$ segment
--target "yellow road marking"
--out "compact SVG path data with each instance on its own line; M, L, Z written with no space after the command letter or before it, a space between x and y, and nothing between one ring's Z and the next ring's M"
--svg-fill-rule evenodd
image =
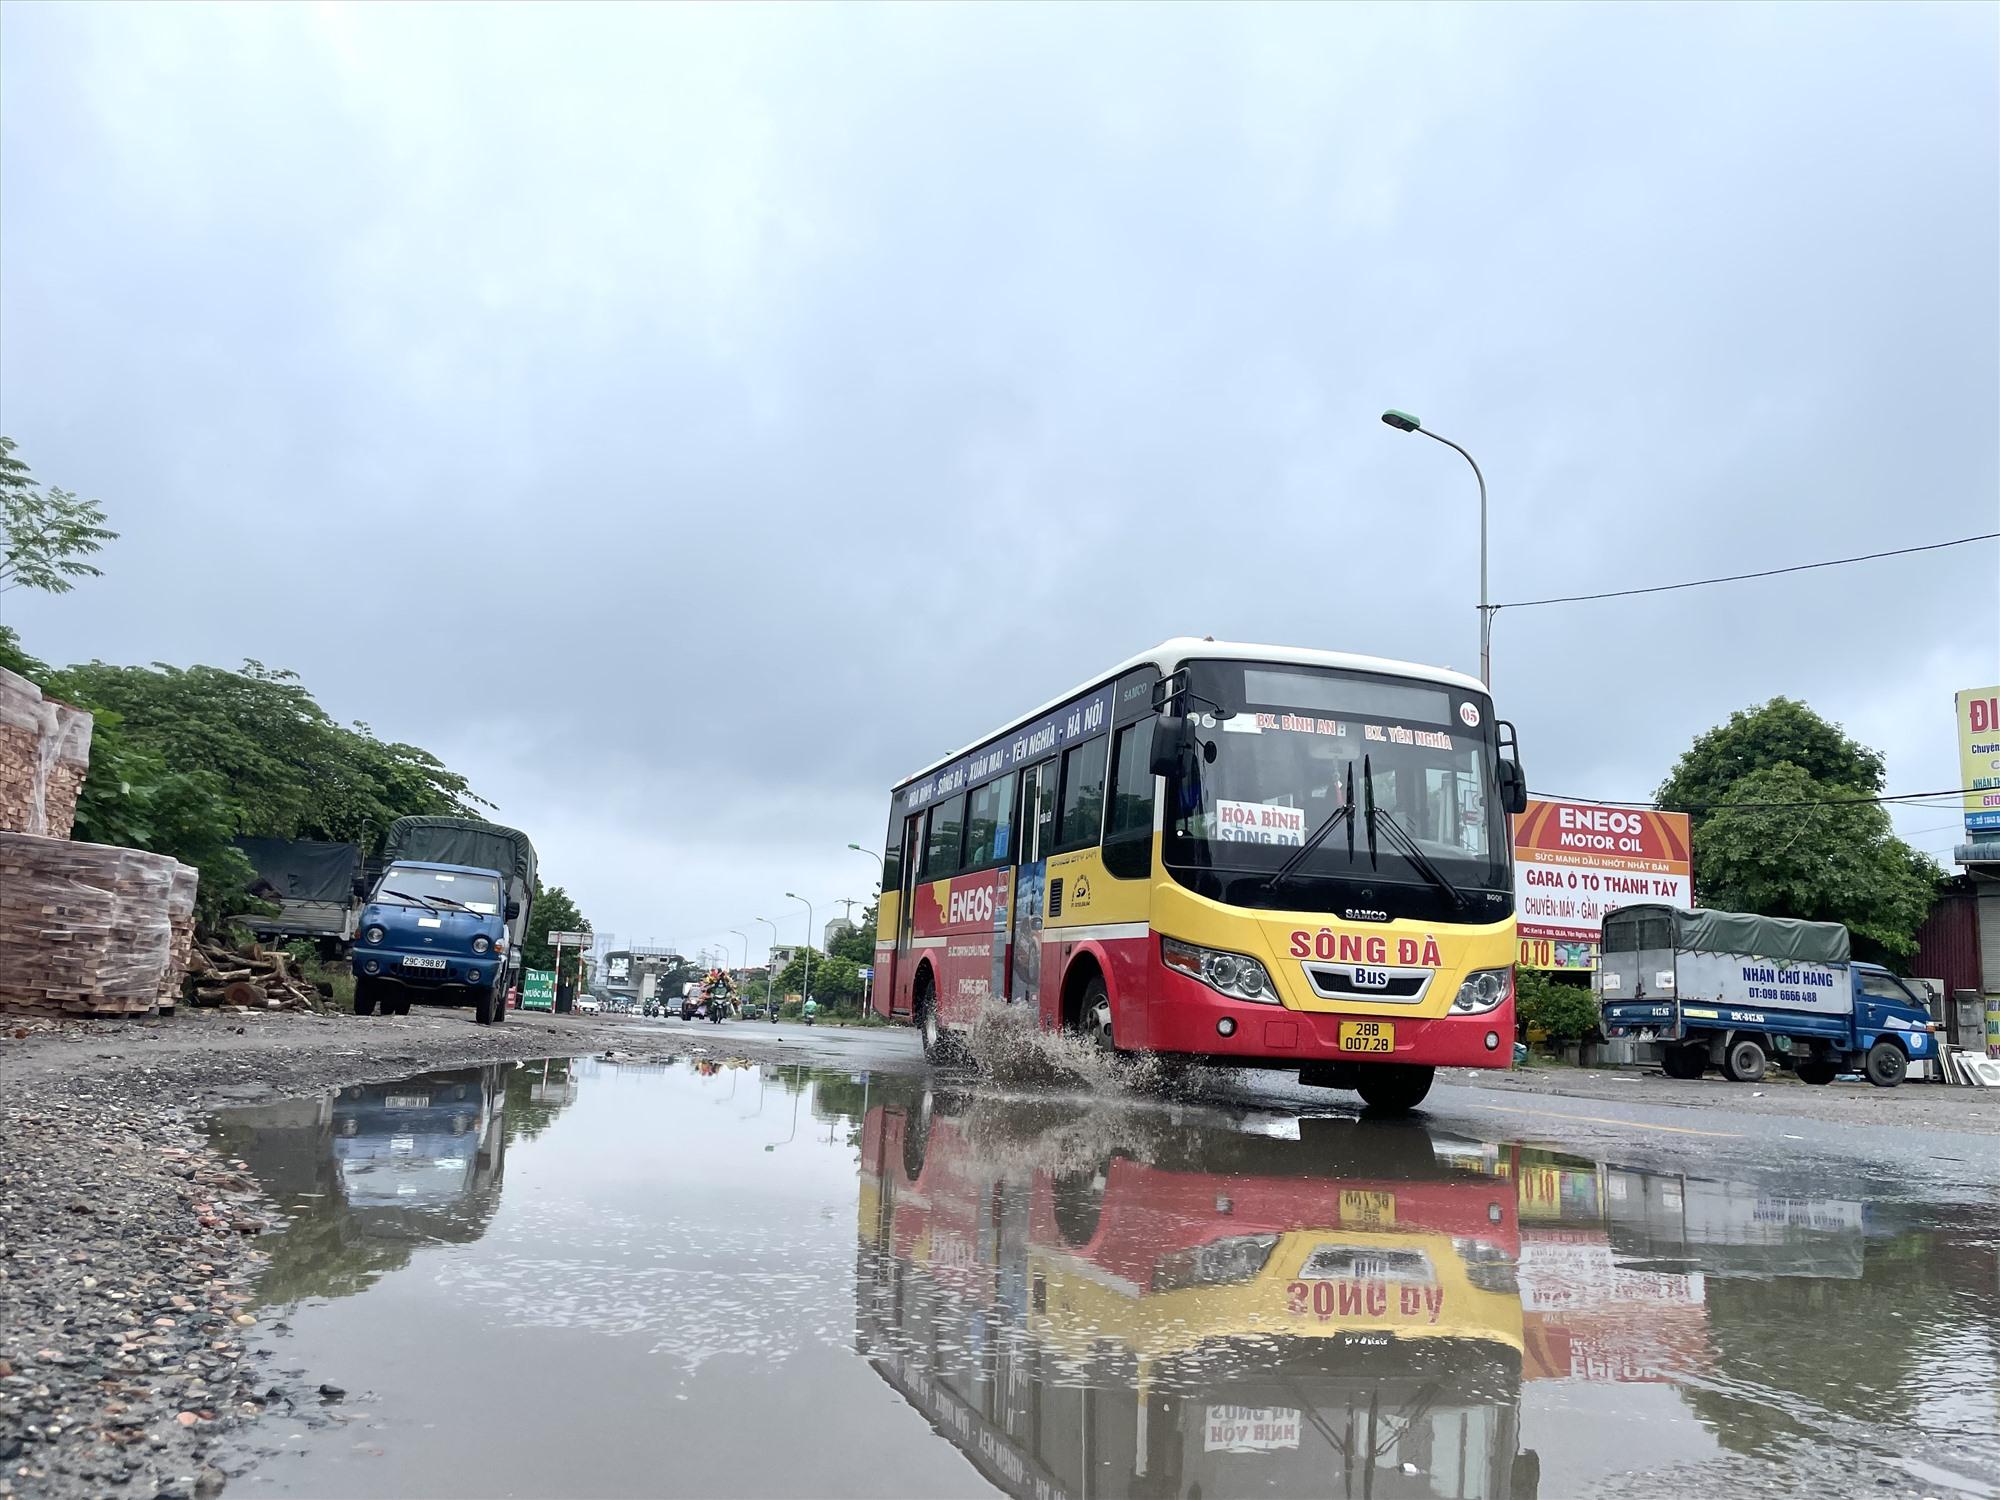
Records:
M1502 1112L1591 1123L1598 1123L1629 1128L1726 1139L1742 1139L1739 1133L1708 1131L1686 1127L1656 1124L1604 1117L1586 1116L1546 1110L1534 1110L1481 1103L1472 1107Z

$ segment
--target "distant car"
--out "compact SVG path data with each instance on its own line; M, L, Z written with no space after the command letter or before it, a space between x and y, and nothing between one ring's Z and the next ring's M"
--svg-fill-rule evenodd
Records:
M576 998L574 1008L578 1013L593 1014L598 1014L601 1010L600 1002L593 997L587 995Z

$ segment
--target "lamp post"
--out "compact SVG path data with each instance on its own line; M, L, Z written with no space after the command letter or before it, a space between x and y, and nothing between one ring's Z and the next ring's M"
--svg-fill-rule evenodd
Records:
M777 924L770 919L760 917L755 920L772 928L773 936L771 947L772 951L767 953L767 1017L774 1025L776 1021L775 1007L772 996L772 989L775 973L775 962L774 951L777 944L778 932Z
M803 952L804 968L802 987L803 998L810 998L810 942L814 925L813 909L810 901L794 893L786 892L786 898L800 900L807 910L808 920L807 941Z
M1489 604L1488 581L1488 502L1483 474L1469 452L1455 442L1423 427L1419 419L1412 414L1392 409L1381 413L1383 423L1403 432L1417 432L1457 451L1471 466L1478 484L1480 529L1479 549L1480 676L1490 693L1492 685L1490 665L1490 642L1493 607Z
M849 843L846 847L876 860L878 865L878 892L882 891L886 873L886 866L882 855L857 843Z
M748 970L748 955L749 937L738 929L728 929L731 934L739 937L743 944L743 969Z

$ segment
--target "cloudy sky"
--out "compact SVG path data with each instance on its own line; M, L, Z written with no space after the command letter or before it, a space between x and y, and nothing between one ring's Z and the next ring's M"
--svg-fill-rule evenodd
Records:
M8 6L0 25L0 419L40 478L101 499L121 533L100 580L58 600L11 594L5 616L43 658L293 666L333 712L438 751L523 828L602 932L697 947L771 916L796 940L804 909L867 895L892 781L1118 659L1178 632L1319 646L1476 667L1476 491L1456 454L1378 423L1384 405L1410 409L1478 455L1492 485L1494 597L1513 600L1673 581L1994 531L2000 507L2000 106L1993 7L247 7ZM1893 790L1955 786L1951 693L2000 679L1999 554L1991 544L1754 584L1498 616L1494 683L1538 792L1643 798L1695 732L1773 693L1799 695L1887 753ZM1952 812L1898 814L1918 846L1949 852Z

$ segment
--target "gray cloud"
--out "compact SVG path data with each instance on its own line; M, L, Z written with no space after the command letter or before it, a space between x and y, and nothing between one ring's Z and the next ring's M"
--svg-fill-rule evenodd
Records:
M1184 630L1474 665L1472 481L1455 454L1379 426L1382 405L1410 407L1479 454L1493 487L1496 598L1653 583L1994 529L2000 208L1993 12L1978 8L173 9L13 8L0 25L0 413L37 473L103 499L123 533L101 581L60 601L10 597L7 616L43 656L286 663L334 710L443 752L527 828L603 929L695 943L805 895L863 894L891 780L1130 651ZM1499 616L1495 683L1539 787L1587 795L1644 795L1691 735L1750 700L1797 693L1886 749L1897 788L1954 784L1949 695L2000 667L1991 548L1651 599ZM1920 846L1948 848L1950 814L1904 815ZM383 626L440 640L418 671ZM505 645L492 655L453 650L471 629Z

